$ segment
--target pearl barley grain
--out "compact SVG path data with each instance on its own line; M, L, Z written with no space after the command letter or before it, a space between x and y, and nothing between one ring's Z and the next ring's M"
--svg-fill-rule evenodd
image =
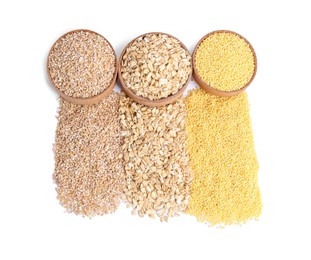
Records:
M124 171L121 153L121 140L119 116L119 94L113 93L95 105L79 105L68 102L60 97L60 105L58 113L58 124L56 132L56 140L54 148L55 160L55 169L53 177L56 184L57 197L61 205L69 212L89 217L114 212L120 203L124 186Z
M103 92L111 84L116 68L114 51L110 45L104 37L96 33L88 31L73 31L60 38L53 46L48 57L48 69L53 85L66 95L75 98L88 98L93 97Z

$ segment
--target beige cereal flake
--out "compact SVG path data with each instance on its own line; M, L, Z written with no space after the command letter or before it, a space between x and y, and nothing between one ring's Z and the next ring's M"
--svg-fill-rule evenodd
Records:
M148 107L134 102L123 94L121 97L120 116L122 132L121 133L124 138L124 142L122 148L124 158L126 183L125 188L125 196L129 207L133 207L133 214L137 214L140 216L148 215L153 218L157 216L164 222L170 217L177 216L181 212L185 211L188 204L190 189L191 177L186 149L185 114L185 106L183 100L179 100L172 104L157 108Z
M127 87L133 91L136 95L153 100L164 98L177 93L185 84L189 78L192 71L191 66L191 58L187 50L183 48L180 42L176 39L165 34L148 34L134 40L126 50L122 58L121 65L121 75Z

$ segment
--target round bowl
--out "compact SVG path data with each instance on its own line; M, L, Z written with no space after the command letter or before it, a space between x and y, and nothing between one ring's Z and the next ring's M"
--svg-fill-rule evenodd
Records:
M118 76L122 90L131 98L138 103L148 106L155 107L157 107L165 105L172 103L182 96L188 85L192 75L191 76L191 72L187 80L181 89L176 93L165 98L163 98L156 100L151 100L147 98L136 95L132 90L127 87L123 79L121 74L122 62L123 57L128 47L130 47L135 40L139 38L149 34L159 34L166 35L175 39L179 42L182 48L186 50L189 55L190 56L191 56L189 51L187 48L180 40L173 36L169 34L160 32L149 32L151 33L146 33L139 36L135 38L126 45L122 52L120 56L118 67ZM192 61L190 65L191 67L191 71L192 69Z
M252 46L249 42L249 41L239 34L235 32L227 30L219 30L206 34L197 44L193 52L192 58L193 76L198 85L207 92L214 95L219 96L223 96L228 97L236 95L241 93L250 85L254 78L256 74L257 70L257 59L256 54L253 47ZM237 35L239 37L245 41L249 46L253 54L254 58L254 70L253 74L251 78L247 84L241 88L233 91L222 91L214 88L207 84L200 76L196 68L195 63L195 56L198 48L203 41L210 36L216 33L229 33Z
M93 31L86 29L76 29L78 30L73 30L66 33L57 39L57 40L52 46L49 52L47 60L47 71L48 77L53 86L57 93L67 101L73 103L83 105L90 105L98 102L103 99L110 94L113 90L116 83L118 69L117 68L118 65L117 58L115 51L110 43L106 38L99 34ZM115 70L113 74L113 76L109 85L104 91L94 96L86 98L78 98L67 95L58 88L54 83L49 70L49 57L56 43L69 34L70 34L76 32L87 32L91 33L96 34L105 39L111 48L113 52L113 54L115 58Z

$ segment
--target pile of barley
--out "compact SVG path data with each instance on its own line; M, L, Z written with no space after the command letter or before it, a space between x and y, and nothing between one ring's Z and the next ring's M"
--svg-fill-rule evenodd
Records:
M177 93L185 84L189 78L192 71L191 62L191 56L178 40L165 34L148 34L134 40L126 50L122 57L121 66L121 76L126 86L133 91L136 95L153 100L164 98Z
M69 103L60 97L60 105L58 115L58 124L56 132L56 141L54 149L55 157L55 171L53 176L56 184L57 196L61 205L65 207L67 211L91 217L97 215L101 215L115 211L119 205L124 187L124 169L121 157L121 141L119 115L119 95L116 93L112 93L106 99L92 106Z
M157 108L144 106L139 104L122 94L120 100L121 100L120 111L121 132L124 137L124 142L122 148L124 158L126 182L124 193L129 206L133 206L133 214L138 213L139 216L149 215L151 217L159 216L161 220L165 221L170 217L175 216L186 209L189 199L191 178L186 147L185 116L185 106L183 100L179 100L175 103Z

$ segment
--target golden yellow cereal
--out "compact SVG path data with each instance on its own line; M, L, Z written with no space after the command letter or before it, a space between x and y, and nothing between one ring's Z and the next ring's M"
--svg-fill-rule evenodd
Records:
M215 89L223 91L234 91L243 88L252 78L255 68L255 62L253 53L248 43L237 35L233 33L225 32L219 32L211 35L201 42L195 54L195 64L198 74L205 83Z
M193 182L191 186L190 200L188 206L187 213L196 217L200 222L208 222L214 225L221 224L233 224L242 223L250 219L258 217L261 213L262 208L261 197L257 179L258 165L253 140L253 136L250 119L248 98L246 92L230 98L213 96L200 89L194 89L186 98L186 129L188 133L187 141L191 167L193 172Z

